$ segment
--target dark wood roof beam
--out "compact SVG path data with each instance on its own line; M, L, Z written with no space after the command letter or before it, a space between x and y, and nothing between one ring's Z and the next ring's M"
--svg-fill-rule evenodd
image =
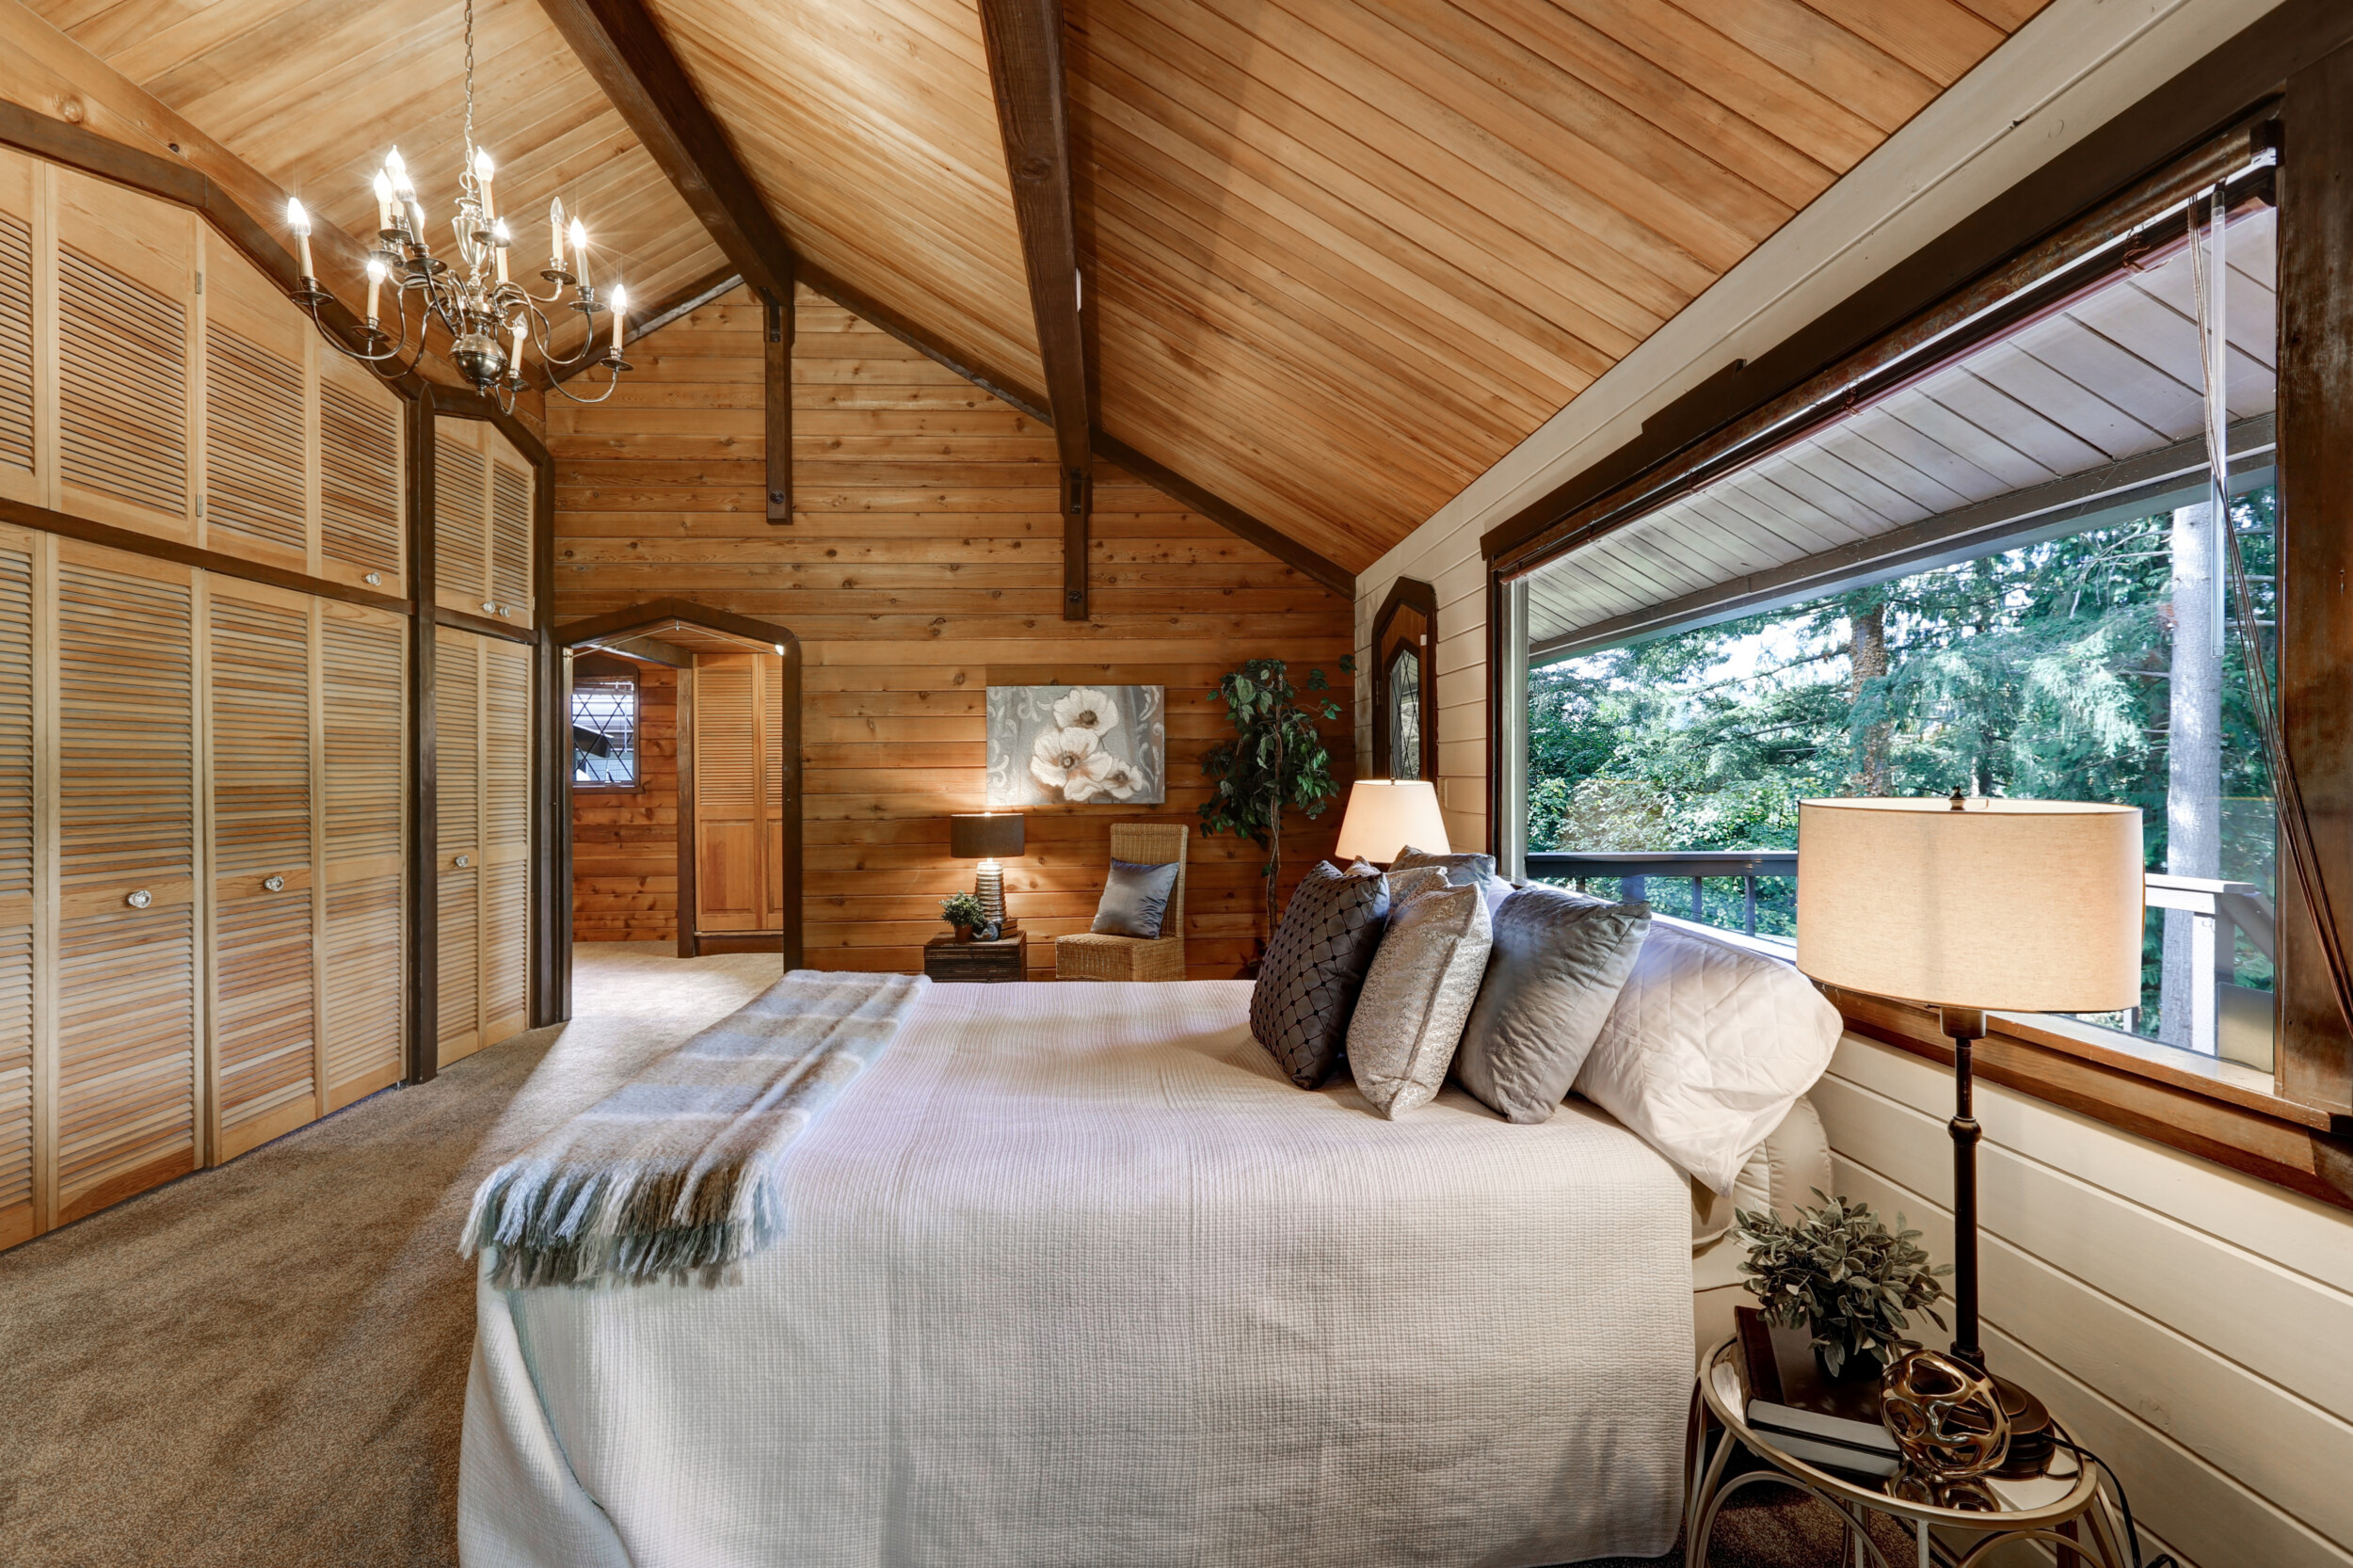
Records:
M1063 21L1060 0L980 0L980 14L1060 460L1064 541L1064 620L1087 619L1088 512L1092 481L1092 415L1081 318L1082 302L1062 41Z

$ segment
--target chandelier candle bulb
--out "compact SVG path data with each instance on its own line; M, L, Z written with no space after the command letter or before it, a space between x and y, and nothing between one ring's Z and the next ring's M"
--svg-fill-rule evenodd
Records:
M289 200L287 213L288 224L297 240L299 261L298 276L306 280L315 278L310 242L311 223L307 213L298 200Z
M513 240L506 222L502 218L495 221L491 230L496 279L502 286L508 282L508 249Z
M552 257L549 271L561 274L564 270L565 216L560 197L551 200L549 212L552 236Z
M371 255L365 266L368 281L368 291L366 319L368 325L372 326L378 320L378 300L380 287L388 272L382 259Z
M611 349L612 357L618 358L623 344L624 320L627 306L627 294L624 286L616 282L612 293L612 310L613 313Z
M527 329L525 317L519 315L513 325L513 348L510 376L519 386L521 382ZM502 269L504 263L504 257L502 252Z
M392 230L393 225L392 184L386 173L380 169L374 178L373 187L378 209L378 225L379 232Z
M569 224L569 238L575 260L574 270L584 298L591 291L592 287L586 260L587 237L584 223L576 216Z
M486 227L494 219L495 213L492 199L492 178L495 166L487 151L477 149L474 153L473 166L479 192L480 217Z

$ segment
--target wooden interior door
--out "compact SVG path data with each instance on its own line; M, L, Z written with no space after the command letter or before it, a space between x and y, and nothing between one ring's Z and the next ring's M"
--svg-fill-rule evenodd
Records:
M482 637L445 627L437 630L436 690L438 939L437 1041L439 1064L444 1066L480 1048L484 1043L481 1026L481 848Z
M322 856L324 939L325 1108L331 1112L399 1080L404 1072L405 883L407 683L407 623L392 613L332 601L321 602Z
M768 905L760 830L760 807L766 795L762 775L765 757L758 697L759 671L753 654L697 654L694 670L692 791L696 846L696 931L715 934L759 932Z
M25 1240L41 1228L37 1202L34 1069L37 835L36 831L35 616L34 539L14 530L0 530L0 1248Z
M313 600L293 594L212 576L205 582L212 895L210 927L213 1150L216 1161L230 1159L321 1115L314 872Z
M54 1149L56 1220L60 1224L193 1169L201 1160L198 894L203 871L197 818L200 755L194 699L198 685L195 592L188 568L57 540L55 579L56 900Z

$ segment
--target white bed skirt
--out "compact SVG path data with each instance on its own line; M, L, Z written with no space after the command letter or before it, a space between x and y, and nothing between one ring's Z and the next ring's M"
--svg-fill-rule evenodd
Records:
M1381 1120L1349 1087L1300 1092L1247 1035L1247 984L935 985L895 1042L791 1152L790 1233L728 1288L479 1291L479 1331L465 1418L458 1526L466 1568L826 1568L1466 1564L1511 1568L1666 1550L1674 1535L1690 1350L1689 1190L1659 1155L1577 1100L1541 1128L1509 1125L1453 1090L1399 1123Z

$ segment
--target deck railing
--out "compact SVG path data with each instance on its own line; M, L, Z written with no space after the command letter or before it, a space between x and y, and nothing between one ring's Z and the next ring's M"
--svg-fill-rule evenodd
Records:
M2189 974L2211 977L2212 984L2192 984L2188 1049L2269 1070L2273 1031L2271 993L2236 984L2236 936L2243 932L2254 952L2275 960L2275 911L2269 899L2253 884L2149 873L2146 878L2148 907L2185 910L2192 915ZM1650 902L1655 907L1705 924L1705 883L1712 879L1739 878L1742 893L1742 930L1757 935L1757 883L1760 878L1796 878L1799 860L1795 850L1688 850L1643 852L1528 852L1525 860L1528 878L1573 883L1582 889L1589 879L1619 878L1622 900ZM1688 907L1676 911L1650 889L1653 880L1689 881Z

